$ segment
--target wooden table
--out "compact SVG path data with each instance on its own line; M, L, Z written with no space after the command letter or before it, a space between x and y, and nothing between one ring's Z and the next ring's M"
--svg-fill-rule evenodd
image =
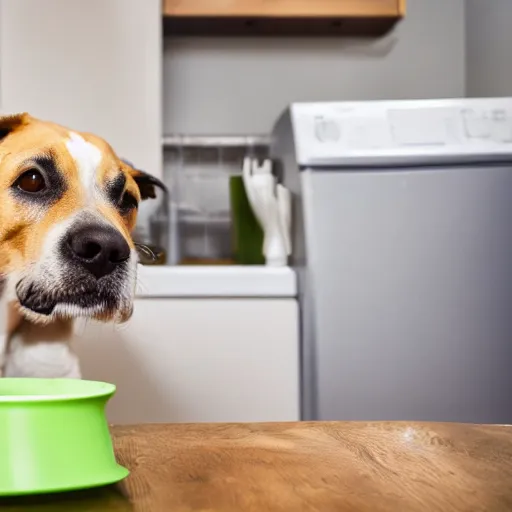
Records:
M382 423L296 423L288 424L214 425L152 425L114 428L113 432L118 460L132 471L130 477L120 485L96 490L44 497L0 500L0 511L102 512L127 511L170 512L262 512L269 511L316 512L350 512L481 511L491 512L512 510L512 428L504 426L480 426L446 424Z

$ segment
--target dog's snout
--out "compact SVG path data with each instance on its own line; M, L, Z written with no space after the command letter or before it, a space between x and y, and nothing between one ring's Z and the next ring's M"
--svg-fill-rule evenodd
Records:
M98 279L111 273L121 264L129 259L130 253L130 247L122 235L113 227L101 225L86 225L74 229L68 236L68 244L74 258L83 267Z

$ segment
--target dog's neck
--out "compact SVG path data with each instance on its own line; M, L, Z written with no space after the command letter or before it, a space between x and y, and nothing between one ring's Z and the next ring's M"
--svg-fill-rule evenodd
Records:
M8 340L4 366L4 377L60 378L82 378L78 358L71 348L72 326L72 320L57 320L47 325L35 325L26 320L22 320L20 325L16 331Z
M57 319L46 325L35 324L21 317L15 304L2 300L0 306L1 312L1 325L4 330L3 334L0 338L0 376L11 377L45 377L80 378L81 374L78 359L71 349L71 341L73 334L73 319Z
M20 335L23 339L24 343L29 344L44 342L52 343L67 342L71 339L73 331L73 321L70 319L56 319L50 323L42 325L29 322L28 320L22 319L17 328L15 334Z

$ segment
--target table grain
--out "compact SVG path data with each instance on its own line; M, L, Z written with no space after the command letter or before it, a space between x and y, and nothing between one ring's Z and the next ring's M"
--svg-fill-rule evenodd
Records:
M512 427L502 426L426 423L357 422L244 424L196 424L119 426L111 428L118 461L130 469L131 475L121 484L100 489L38 497L0 499L0 511L103 512L131 511L140 512L283 512L361 512L512 511Z

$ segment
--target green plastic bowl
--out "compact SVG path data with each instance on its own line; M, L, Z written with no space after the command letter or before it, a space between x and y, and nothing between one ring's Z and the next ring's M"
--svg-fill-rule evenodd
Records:
M128 475L128 470L117 464L105 414L106 403L115 392L115 386L107 383L72 379L29 379L1 378L0 383L0 496L47 493L96 487L120 481Z

